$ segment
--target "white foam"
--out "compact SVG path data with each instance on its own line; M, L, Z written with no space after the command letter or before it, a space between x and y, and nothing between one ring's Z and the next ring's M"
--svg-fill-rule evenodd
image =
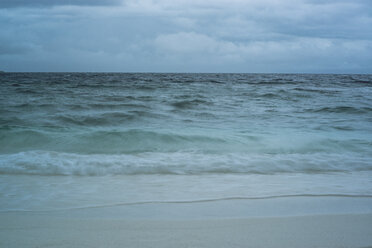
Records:
M69 175L90 176L113 175L158 174L193 174L216 173L228 174L231 173L260 174L293 173L304 173L308 174L318 173L341 172L364 171L372 170L372 159L366 156L364 157L359 154L329 154L325 153L303 154L248 154L240 153L208 154L192 152L158 153L152 152L136 154L122 154L118 155L98 154L84 155L80 154L40 151L31 151L12 154L6 154L0 155L0 174L9 174L48 175Z

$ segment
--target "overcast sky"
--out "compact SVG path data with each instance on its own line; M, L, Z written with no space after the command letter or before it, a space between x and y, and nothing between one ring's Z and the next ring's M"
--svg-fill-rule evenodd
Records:
M123 72L258 72L353 73L372 73L372 0L164 0L0 0L0 71L56 71Z

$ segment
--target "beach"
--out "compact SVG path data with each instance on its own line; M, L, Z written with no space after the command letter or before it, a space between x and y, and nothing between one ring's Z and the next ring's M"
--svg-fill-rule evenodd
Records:
M372 247L372 199L360 197L351 198L326 196L326 197L299 197L253 200L235 200L189 203L165 203L159 204L153 203L137 205L108 207L104 208L89 208L59 211L7 212L0 213L0 247L59 247L63 248L78 247L270 247L350 247L361 248Z

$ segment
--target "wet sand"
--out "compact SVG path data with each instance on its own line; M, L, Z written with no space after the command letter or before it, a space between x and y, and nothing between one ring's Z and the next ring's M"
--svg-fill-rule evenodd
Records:
M91 208L57 211L25 212L0 212L0 247L142 247L269 247L354 247L359 248L372 247L372 207L370 198L356 198L326 197L322 199L311 197L299 197L287 199L243 200L196 203L184 203L174 204L170 203L107 207L103 208Z

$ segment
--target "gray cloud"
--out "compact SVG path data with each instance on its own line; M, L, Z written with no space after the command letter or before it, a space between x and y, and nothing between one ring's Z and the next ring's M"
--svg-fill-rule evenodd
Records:
M69 5L73 5L77 6L81 5L90 6L116 5L122 2L119 0L0 0L0 8L4 8L25 7L31 7L35 8L45 6Z
M52 8L0 8L0 63L2 70L11 71L127 71L204 72L364 72L372 73L372 33L369 29L372 25L372 2L357 0L310 0L177 0L126 0L124 5L111 6L115 1L89 1L90 4L108 4L103 7L98 6L91 8L85 5L88 1L77 1L82 5L68 6L59 5ZM66 1L51 1L61 3Z

